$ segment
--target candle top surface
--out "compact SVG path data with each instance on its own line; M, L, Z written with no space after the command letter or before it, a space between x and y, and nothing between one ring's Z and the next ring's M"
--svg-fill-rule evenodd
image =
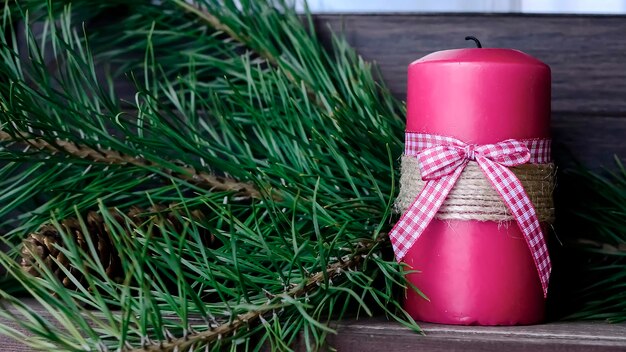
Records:
M413 62L410 66L428 63L484 63L538 65L548 67L545 63L521 51L512 49L494 48L465 48L463 49L454 49L439 51L429 54Z

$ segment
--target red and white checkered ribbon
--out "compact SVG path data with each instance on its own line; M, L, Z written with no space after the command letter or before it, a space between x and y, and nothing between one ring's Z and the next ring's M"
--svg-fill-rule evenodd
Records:
M426 182L420 194L403 215L389 234L397 260L400 261L414 244L434 217L466 166L471 161L475 161L500 195L519 226L532 255L541 283L544 295L547 295L548 282L551 269L551 264L544 236L534 206L519 180L509 167L530 163L550 163L550 139L515 140L511 139L492 144L480 145L467 144L450 137L426 134L406 132L405 154L414 156L418 159L422 179Z

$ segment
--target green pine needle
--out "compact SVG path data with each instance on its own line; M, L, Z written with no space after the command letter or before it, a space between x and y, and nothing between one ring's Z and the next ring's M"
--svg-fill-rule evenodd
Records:
M404 107L376 79L371 65L358 56L342 38L334 37L329 51L317 40L310 16L298 17L290 4L274 1L102 1L77 0L61 2L6 2L2 15L5 32L0 50L0 123L0 160L7 162L0 169L0 224L5 243L14 250L0 256L0 263L53 317L47 321L5 290L3 317L17 322L32 338L8 326L0 326L1 331L41 350L88 351L130 351L219 350L227 348L290 350L298 340L309 350L322 348L326 336L335 332L327 323L351 315L372 315L379 310L417 331L417 325L402 309L394 295L405 283L400 265L382 254L391 220L390 206L396 191L394 156L401 154ZM57 247L70 264L63 273L76 289L68 289L53 272L41 264L39 278L26 274L15 261L21 238L48 222L55 225L63 240ZM98 259L96 242L87 234L87 247L77 245L60 221L73 216L82 221L83 233L89 232L83 216L99 209L126 276L112 279ZM132 205L145 209L165 203L183 229L175 228L162 213L154 213L141 225L124 214ZM208 230L216 242L208 247L204 235ZM206 218L196 220L190 212L200 210ZM131 89L134 96L120 94Z

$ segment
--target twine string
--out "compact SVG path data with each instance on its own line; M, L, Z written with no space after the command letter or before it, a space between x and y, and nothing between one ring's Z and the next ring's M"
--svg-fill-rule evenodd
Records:
M486 178L475 161L470 161L466 167L434 218L445 220L509 221L514 219L513 215L508 210L501 197ZM521 182L536 210L539 221L551 223L554 221L554 209L553 198L555 167L553 163L546 164L526 164L510 168ZM422 190L426 183L421 176L418 160L414 156L404 155L401 160L400 192L395 202L395 212L404 213Z

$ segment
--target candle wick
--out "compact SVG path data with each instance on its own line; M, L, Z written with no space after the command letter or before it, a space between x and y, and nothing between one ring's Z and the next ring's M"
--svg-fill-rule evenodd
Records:
M482 48L482 46L480 42L476 37L472 36L467 36L466 35L465 40L470 40L474 41L477 47L478 48Z

